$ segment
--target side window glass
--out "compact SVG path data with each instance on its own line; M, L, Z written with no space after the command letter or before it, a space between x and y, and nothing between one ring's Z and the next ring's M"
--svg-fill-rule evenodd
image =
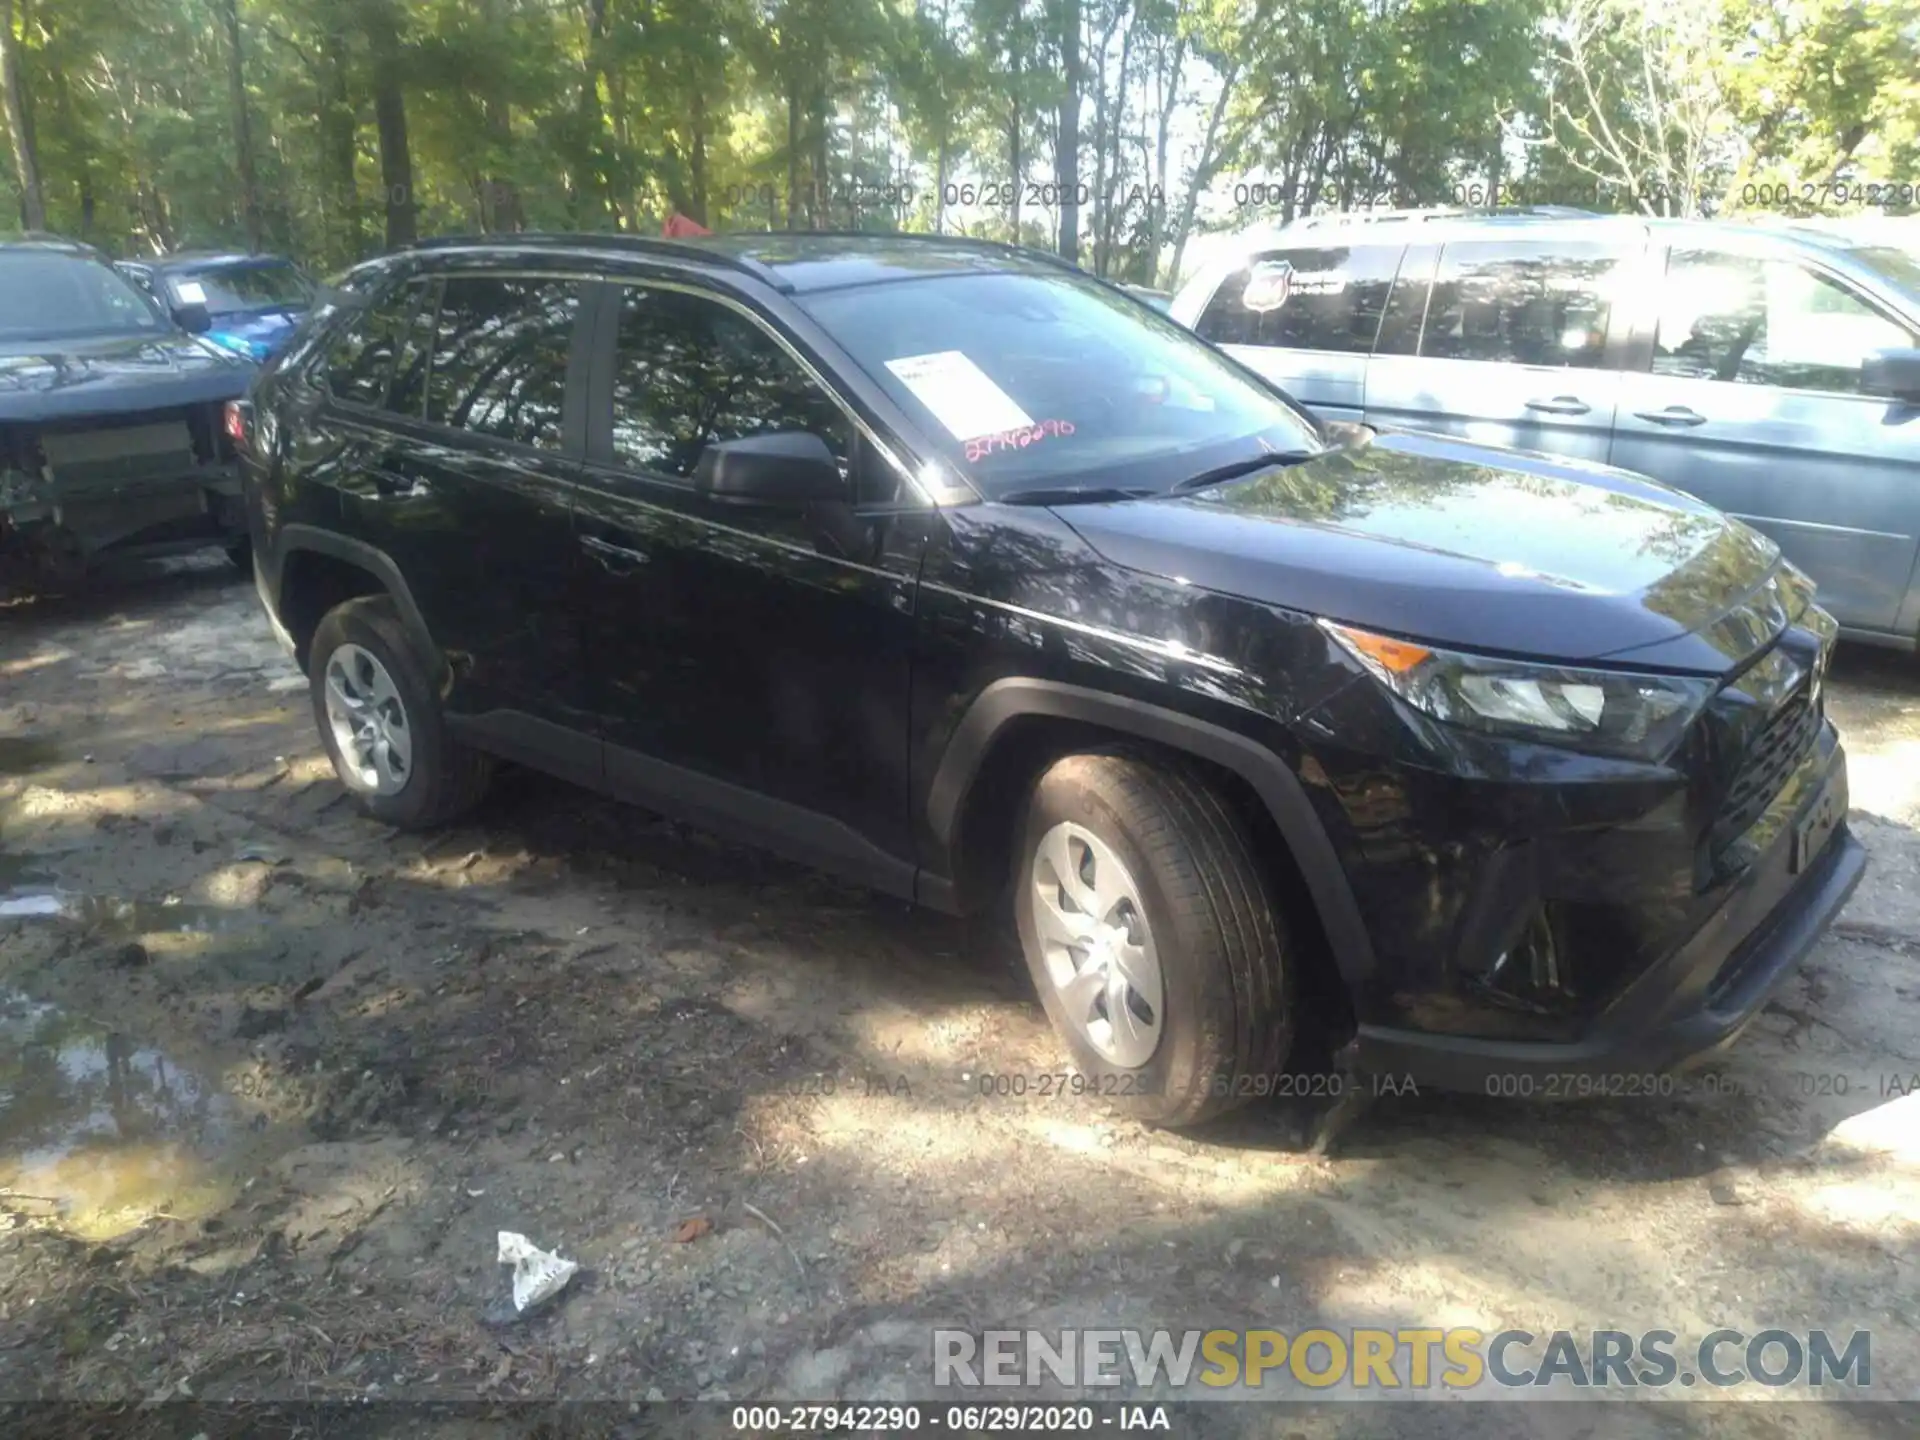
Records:
M432 359L427 388L427 420L530 446L561 449L568 363L579 299L579 286L573 280L472 275L446 276L432 334Z
M400 286L349 317L324 354L320 369L326 387L335 400L378 408L385 404L395 357L422 289L419 283Z
M1536 241L1498 240L1449 244L1444 248L1433 284L1420 349L1421 356L1574 368L1597 368L1602 363L1606 336L1626 251L1605 242L1569 240Z
M1213 343L1321 350L1365 354L1372 348L1402 250L1398 245L1280 250L1256 256L1249 266L1224 280L1200 319L1196 332Z
M1791 262L1676 248L1671 257L1661 295L1652 364L1654 374L1847 394L1859 393L1860 363L1871 350L1915 345L1916 338L1837 283Z
M1418 353L1421 330L1427 309L1439 251L1438 245L1411 245L1402 260L1387 303L1374 351L1378 355L1414 355Z
M438 278L415 282L411 287L418 297L411 310L409 320L396 345L393 376L385 409L417 420L423 416L429 366L432 355L432 336L440 288Z
M843 412L782 347L753 322L720 303L680 291L629 287L621 298L613 381L612 443L617 456L639 468L687 479L706 445L763 433L808 430L824 439L848 475L854 463L856 430Z

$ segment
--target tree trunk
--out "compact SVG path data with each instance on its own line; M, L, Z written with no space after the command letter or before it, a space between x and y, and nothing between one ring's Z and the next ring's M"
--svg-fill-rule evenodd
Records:
M943 119L937 150L935 199L933 226L934 234L944 234L944 194L947 183L950 149L948 123Z
M785 202L786 216L786 228L790 231L797 229L797 206L799 198L800 131L801 104L798 78L790 76L787 85L787 190ZM795 62L791 54L787 59L790 66Z
M814 152L810 167L812 174L809 207L809 224L814 229L832 228L830 172L831 95L824 78L816 91L815 113ZM820 223L823 215L827 222L824 227ZM824 76L825 61L822 57L822 72Z
M1161 248L1164 242L1167 216L1166 195L1170 126L1179 96L1180 81L1186 50L1186 41L1183 37L1177 41L1166 83L1160 94L1161 111L1156 134L1153 179L1153 193L1149 198L1149 271L1145 280L1150 286L1158 283Z
M525 229L524 211L517 185L511 178L490 167L483 181L486 194L487 225L490 230L516 232ZM510 150L513 142L511 108L503 99L489 98L484 107L490 159L496 159Z
M1223 70L1220 92L1210 114L1194 172L1184 200L1174 238L1174 246L1169 266L1169 284L1176 286L1180 283L1183 252L1192 227L1199 195L1210 184L1219 162L1218 134L1237 77L1238 65L1237 59Z
M1122 170L1121 157L1126 111L1126 102L1135 30L1130 25L1123 34L1121 59L1116 94L1116 104L1110 126L1112 161L1110 188L1120 183ZM1104 277L1109 272L1117 227L1118 215L1110 194L1105 204L1095 244L1095 272Z
M1097 238L1103 227L1107 204L1107 136L1110 125L1110 108L1106 80L1106 62L1114 32L1119 23L1124 7L1115 4L1108 24L1101 36L1095 56L1094 96L1095 104L1093 143L1095 171L1092 193L1091 234Z
M599 86L602 70L602 42L606 32L607 0L586 0L588 30L576 121L580 150L579 161L585 168L585 174L575 186L574 203L576 214L580 214L583 200L591 200L595 220L603 219L611 208L611 196L603 173L601 150L605 121L599 95Z
M1062 55L1065 89L1059 104L1056 150L1056 174L1060 220L1059 253L1077 264L1079 253L1079 206L1078 201L1079 121L1082 87L1081 0L1061 0L1058 37Z
M691 136L689 160L690 208L688 212L689 218L704 226L708 224L708 178L706 144L707 121L704 88L696 83L692 96Z
M1024 186L1023 173L1023 112L1021 103L1022 65L1020 53L1016 50L1013 55L1010 120L1008 133L1009 145L1009 173L1013 190L1011 201L1012 240L1015 245L1021 244L1021 199Z
M482 100L489 164L482 178L483 228L490 231L518 232L525 227L524 210L516 182L496 168L513 147L512 111L510 103L496 84ZM486 0L484 13L489 36L502 44L509 42L500 0Z
M386 246L390 249L413 243L417 237L417 211L414 197L397 19L389 4L383 0L369 11L367 33L373 59L375 117L384 196Z
M14 0L0 0L0 89L4 91L4 105L16 177L19 186L21 222L26 230L45 230L47 224L44 198L35 143L26 118L25 94L19 60L19 42L14 33Z
M364 246L363 224L355 173L356 149L356 119L348 91L345 55L346 45L343 35L331 26L322 34L321 100L319 130L324 165L339 221L344 258L351 262L360 259Z
M240 182L242 217L249 253L258 253L263 247L262 218L246 93L242 35L237 0L217 0L228 43L227 70L232 115L231 120L237 174Z

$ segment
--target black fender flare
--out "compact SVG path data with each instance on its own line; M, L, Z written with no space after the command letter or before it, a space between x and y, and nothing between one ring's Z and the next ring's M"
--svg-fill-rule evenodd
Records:
M446 663L399 567L386 553L366 542L309 524L289 523L279 533L271 582L277 615L283 610L285 562L295 552L306 551L325 555L352 564L376 578L393 601L404 627L440 680L445 680Z
M1222 766L1247 782L1265 804L1302 873L1343 980L1355 994L1374 972L1372 943L1344 869L1302 783L1279 754L1231 729L1161 706L1062 682L1012 676L989 684L975 697L954 732L928 789L929 827L951 854L956 844L964 804L996 737L1005 725L1023 716L1039 716L1083 722L1164 745Z

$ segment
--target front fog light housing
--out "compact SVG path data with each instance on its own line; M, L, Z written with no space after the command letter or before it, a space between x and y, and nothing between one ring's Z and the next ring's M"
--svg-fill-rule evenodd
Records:
M1535 910L1508 946L1495 957L1478 982L1494 999L1541 1013L1567 1008L1577 997L1552 925L1545 909Z
M1322 630L1401 700L1435 719L1464 728L1596 753L1658 763L1671 755L1713 692L1713 682L1703 678L1582 669L1458 653L1321 619Z

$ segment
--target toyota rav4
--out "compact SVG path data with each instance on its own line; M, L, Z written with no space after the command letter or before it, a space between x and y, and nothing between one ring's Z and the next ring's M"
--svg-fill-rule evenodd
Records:
M529 236L422 244L354 270L236 410L260 592L277 631L308 673L318 731L343 783L370 816L400 827L435 825L476 803L499 756L708 825L952 913L1010 902L1037 990L1079 1070L1148 1123L1183 1126L1272 1087L1306 1026L1324 1027L1350 1071L1511 1093L1539 1075L1652 1076L1726 1044L1827 925L1861 875L1841 748L1822 702L1835 625L1769 539L1700 503L1635 475L1562 459L1314 420L1270 384L1134 297L1047 256L945 237L757 236L683 242Z

